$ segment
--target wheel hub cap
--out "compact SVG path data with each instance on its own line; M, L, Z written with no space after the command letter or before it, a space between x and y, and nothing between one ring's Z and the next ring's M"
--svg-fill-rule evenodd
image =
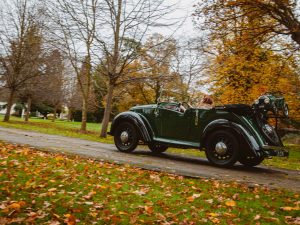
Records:
M227 147L225 143L223 142L218 142L215 147L215 150L217 154L221 155L225 155L227 151Z
M124 143L128 142L129 136L129 135L127 131L123 131L120 136L121 142Z

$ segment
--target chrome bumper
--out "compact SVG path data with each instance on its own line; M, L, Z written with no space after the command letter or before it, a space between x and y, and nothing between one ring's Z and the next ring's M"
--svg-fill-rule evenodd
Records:
M284 157L288 157L289 155L289 151L283 147L279 146L263 146L262 149L263 152L265 157L271 156Z

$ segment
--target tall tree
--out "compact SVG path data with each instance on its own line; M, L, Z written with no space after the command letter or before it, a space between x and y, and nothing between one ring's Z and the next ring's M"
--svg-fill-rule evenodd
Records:
M137 58L136 49L137 45L132 45L131 48L125 48L125 43L128 42L128 39L133 40L137 43L141 42L148 33L151 27L156 26L161 26L166 21L163 21L164 16L173 10L173 8L165 4L163 0L154 1L152 0L129 0L125 1L121 0L113 1L115 0L104 0L103 8L105 9L103 17L104 19L103 29L107 31L97 36L97 40L103 53L103 58L101 55L102 74L108 77L108 86L106 100L105 109L100 136L106 138L108 125L112 108L113 98L113 92L121 78L126 75L126 68Z
M15 0L9 4L5 1L1 1L1 13L2 25L0 28L0 40L1 44L0 57L0 76L3 86L8 90L7 109L4 119L4 121L9 121L11 109L13 104L14 99L18 90L20 90L24 85L29 83L35 77L40 75L40 67L37 65L40 61L42 39L39 30L39 26L35 18L36 9L33 1L25 0Z
M54 23L50 24L49 29L50 36L54 38L52 40L57 45L61 46L61 49L67 56L75 72L77 79L77 81L82 98L82 114L81 131L86 132L88 101L90 97L92 84L92 52L94 44L96 32L97 24L99 20L99 13L102 8L99 4L99 0L85 0L87 1L77 0L72 1L64 0L54 0L48 2L48 17L51 18Z
M147 81L146 85L148 90L152 90L154 98L151 102L157 102L160 96L160 93L163 88L166 91L179 87L179 80L178 74L171 72L171 65L172 61L175 56L177 48L177 42L173 39L168 39L163 36L159 34L155 34L148 38L144 47L144 51L141 57L144 69L144 73L147 77L146 81Z
M295 0L225 0L221 1L215 0L201 0L196 7L195 15L199 17L199 23L202 19L200 18L205 18L202 28L205 29L210 29L217 33L220 27L222 27L224 23L226 24L230 23L234 26L230 27L232 32L233 29L237 29L241 30L250 29L247 25L247 23L241 23L238 27L234 25L235 21L240 18L260 18L261 23L257 24L258 26L251 28L253 32L250 38L255 38L263 36L267 34L280 35L289 35L296 44L300 47L300 28L299 1Z
M54 114L52 121L56 119L57 112L59 108L61 108L62 105L65 99L64 96L64 88L63 90L64 82L64 64L62 56L59 50L55 49L47 56L45 62L45 75L41 81L39 85L40 89L39 95L42 100L52 106L54 110L53 114Z
M262 27L264 21L246 13L241 16L221 23L218 29L211 29L208 37L209 43L209 53L211 53L209 69L205 71L209 74L211 83L211 90L215 95L217 102L222 103L252 103L255 98L266 91L280 91L291 90L285 93L286 98L291 107L293 115L299 107L299 80L298 66L295 59L292 55L279 52L275 52L267 48L265 43L273 36L269 33L262 35L260 27ZM236 11L238 16L243 14L237 10L243 11L243 8L238 9L234 7L227 11L230 15L236 15L232 13ZM222 14L222 17L227 17Z

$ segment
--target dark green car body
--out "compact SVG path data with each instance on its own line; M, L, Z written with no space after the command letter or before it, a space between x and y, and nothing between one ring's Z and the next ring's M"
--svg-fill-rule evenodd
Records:
M197 149L205 149L208 158L214 165L225 166L232 165L238 160L246 165L253 166L259 164L265 157L274 156L287 156L288 152L284 149L283 145L274 128L268 124L266 120L260 118L261 114L255 113L255 108L248 105L239 104L219 106L209 109L193 108L189 108L183 112L179 107L180 104L175 102L162 102L157 104L138 106L132 107L129 111L121 113L115 118L112 124L110 134L114 135L117 148L121 151L128 152L134 150L136 143L135 139L148 145L151 150L155 152L161 152L165 151L167 147L192 148ZM126 146L126 142L130 136L134 135L138 136Z

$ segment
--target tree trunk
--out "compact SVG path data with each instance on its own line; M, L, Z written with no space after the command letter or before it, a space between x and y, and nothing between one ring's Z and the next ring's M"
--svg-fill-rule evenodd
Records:
M54 113L52 120L52 122L55 122L56 118L57 111L57 107L55 104L54 109L53 115Z
M67 120L70 121L72 120L72 112L71 108L68 108L68 113Z
M12 108L15 91L14 90L10 90L9 97L7 103L6 113L3 121L6 122L8 122L10 118L11 108Z
M84 132L86 131L87 117L87 98L86 100L84 96L83 95L82 102L82 118L81 127L80 131Z
M300 47L300 31L296 32L293 32L292 34L292 38Z
M102 122L102 126L101 130L100 137L105 138L107 137L107 132L110 116L110 115L112 108L112 103L113 95L114 85L110 84L109 87L107 96L106 105L104 113L104 116Z
M27 102L27 109L25 113L25 121L28 122L31 108L32 101L31 97L28 97Z

